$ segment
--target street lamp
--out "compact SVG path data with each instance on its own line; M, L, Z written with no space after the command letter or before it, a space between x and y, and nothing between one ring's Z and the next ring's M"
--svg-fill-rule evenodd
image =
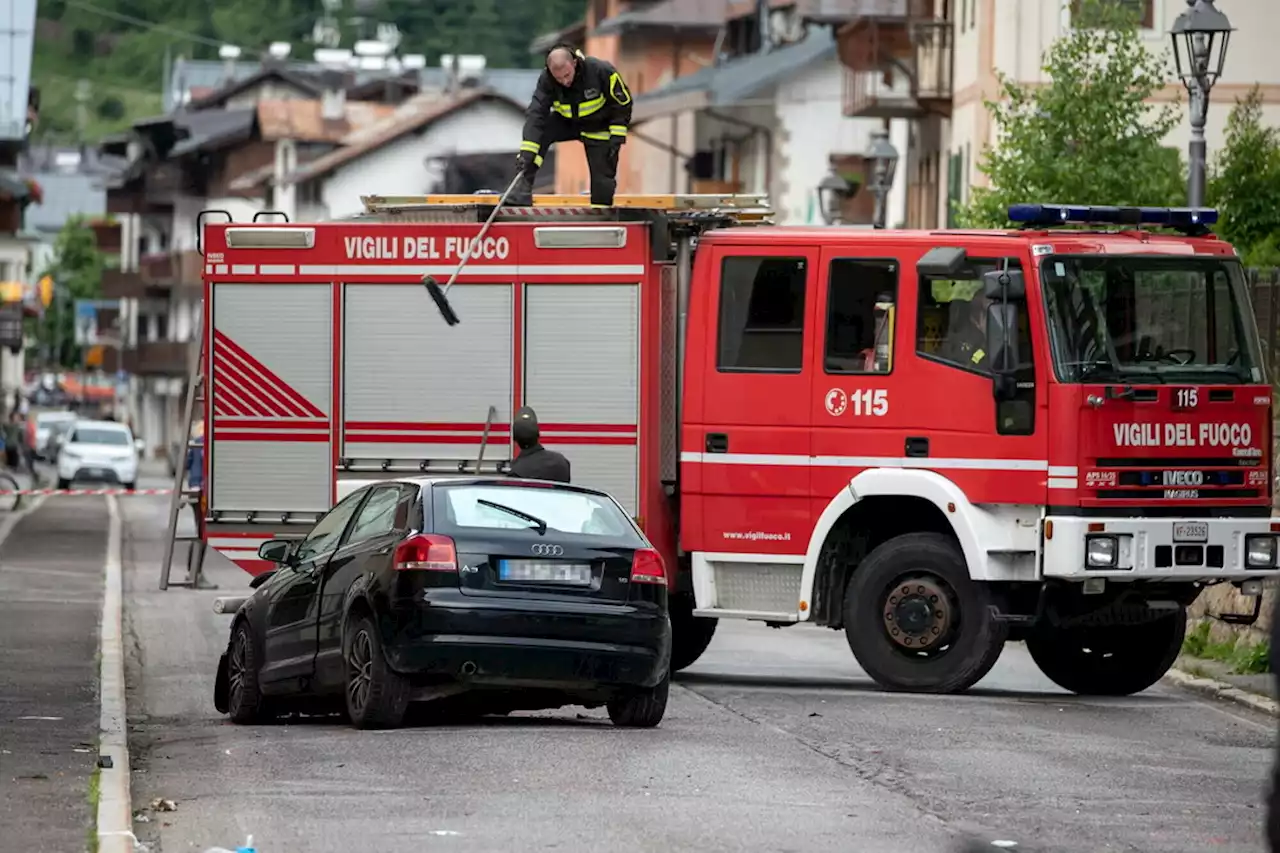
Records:
M887 212L887 196L892 186L899 154L895 147L889 142L887 130L881 129L872 133L872 142L866 157L872 164L872 179L869 187L875 198L874 228L884 229Z
M1193 208L1204 204L1206 158L1205 128L1210 90L1221 75L1232 27L1226 16L1214 6L1214 0L1186 0L1188 9L1179 15L1170 32L1177 74L1189 92L1191 136L1189 155L1188 203Z
M819 205L822 218L827 225L840 224L843 218L842 211L843 202L853 194L853 187L847 180L835 172L834 166L820 182L818 186Z

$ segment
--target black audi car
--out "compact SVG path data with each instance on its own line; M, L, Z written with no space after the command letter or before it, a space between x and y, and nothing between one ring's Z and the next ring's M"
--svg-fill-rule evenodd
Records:
M668 575L661 556L618 503L607 493L566 484L513 478L412 478L365 484L338 503L301 539L269 541L258 552L280 567L253 579L256 589L235 614L215 680L215 707L239 724L260 721L284 711L339 711L358 728L399 727L410 702L465 699L486 714L574 705L605 706L615 726L652 727L661 723L668 697L671 632L668 610Z

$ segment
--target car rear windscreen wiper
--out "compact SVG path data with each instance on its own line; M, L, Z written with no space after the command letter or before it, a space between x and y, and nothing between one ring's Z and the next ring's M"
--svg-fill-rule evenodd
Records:
M477 503L509 514L516 517L529 522L537 528L539 535L545 534L548 526L546 521L517 509L508 506L483 499L478 499Z

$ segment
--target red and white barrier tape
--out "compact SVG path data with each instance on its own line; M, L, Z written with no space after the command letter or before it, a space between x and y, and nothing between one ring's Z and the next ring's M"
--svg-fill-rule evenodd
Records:
M171 494L173 489L140 489L130 490L122 488L104 488L100 489L36 489L0 490L0 495L152 495Z

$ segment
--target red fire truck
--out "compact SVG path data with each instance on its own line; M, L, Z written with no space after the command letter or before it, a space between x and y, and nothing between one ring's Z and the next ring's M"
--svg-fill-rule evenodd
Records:
M1233 248L1210 233L1214 210L1024 205L1009 210L1017 230L905 231L776 226L758 197L620 196L612 209L587 209L579 197L538 197L533 207L501 211L481 241L475 239L497 196L365 198L365 216L321 224L204 223L206 365L205 540L253 574L267 568L255 550L269 538L299 534L353 485L408 472L501 473L514 454L509 421L519 405L536 408L545 444L568 455L576 481L611 491L666 555L673 589L674 669L688 667L704 652L720 619L748 619L782 627L806 622L843 630L858 662L880 686L898 690L958 693L983 678L1009 640L1022 641L1045 674L1064 688L1083 694L1128 694L1148 688L1170 668L1184 637L1186 608L1208 584L1233 583L1258 603L1261 580L1276 574L1280 519L1271 515L1272 399L1241 264ZM462 321L448 327L422 285L425 276L448 276L470 255L447 299Z

